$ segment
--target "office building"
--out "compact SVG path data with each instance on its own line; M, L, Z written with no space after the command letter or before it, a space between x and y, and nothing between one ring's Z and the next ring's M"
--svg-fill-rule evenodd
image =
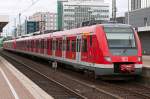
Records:
M69 0L67 1L58 1L58 29L61 30L65 30L78 27L78 24L79 26L81 22L91 20L109 20L109 4L105 3L104 4L104 0Z

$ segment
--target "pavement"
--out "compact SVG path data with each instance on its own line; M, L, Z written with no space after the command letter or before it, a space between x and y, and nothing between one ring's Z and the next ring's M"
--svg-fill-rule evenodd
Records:
M150 68L150 56L145 56L141 57L143 58L143 66L149 68Z
M33 82L18 70L7 61L3 58L0 55L0 99L53 99L53 97L48 94L43 90L39 87Z

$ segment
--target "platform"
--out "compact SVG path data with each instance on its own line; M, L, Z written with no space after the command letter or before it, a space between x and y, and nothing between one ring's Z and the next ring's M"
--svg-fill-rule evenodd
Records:
M49 95L43 90L39 87L33 82L24 75L19 71L3 58L0 55L0 99L52 99L54 98Z
M143 66L145 67L149 67L150 69L150 56L144 56L142 57L143 59Z

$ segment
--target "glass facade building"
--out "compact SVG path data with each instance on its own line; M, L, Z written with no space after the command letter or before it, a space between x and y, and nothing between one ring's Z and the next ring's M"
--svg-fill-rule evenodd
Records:
M75 1L71 0L67 2L58 2L58 25L60 30L67 30L73 28L79 27L80 24L85 21L94 20L109 20L110 16L109 18L109 4L105 3L104 4L104 0L84 0L86 1L77 0Z

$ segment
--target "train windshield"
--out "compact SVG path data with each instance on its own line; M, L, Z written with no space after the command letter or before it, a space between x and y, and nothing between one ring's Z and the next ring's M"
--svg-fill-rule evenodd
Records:
M105 27L105 30L109 46L109 48L136 48L135 38L134 37L134 33L132 29L131 28L127 28L115 27Z
M111 51L113 55L135 55L137 54L137 50L134 33L133 29L130 27L106 27L104 28L106 35L107 39L110 50Z

